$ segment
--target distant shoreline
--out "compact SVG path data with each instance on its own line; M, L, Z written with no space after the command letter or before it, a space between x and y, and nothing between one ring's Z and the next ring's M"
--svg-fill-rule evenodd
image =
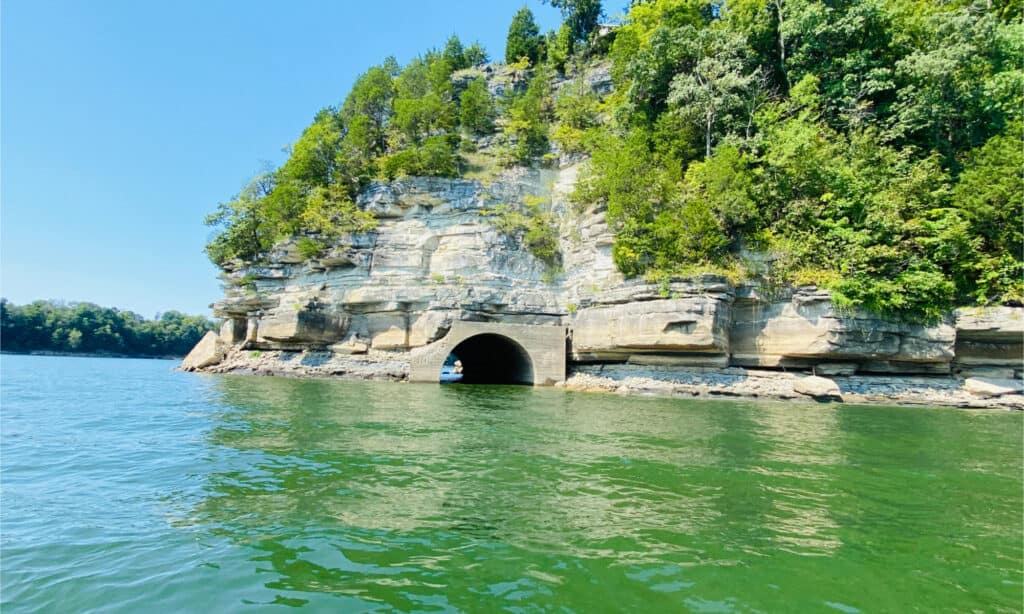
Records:
M0 355L23 355L42 356L65 357L82 357L105 358L132 358L147 359L170 360L182 360L183 356L151 355L128 354L101 352L64 352L43 350L27 351L20 351L0 350Z

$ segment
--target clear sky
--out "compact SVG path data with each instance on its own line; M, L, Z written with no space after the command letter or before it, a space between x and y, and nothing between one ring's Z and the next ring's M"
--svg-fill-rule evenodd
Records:
M221 201L229 200L264 161L283 162L282 148L295 140L320 107L340 103L357 74L392 54L402 63L432 47L441 47L452 32L466 44L479 39L494 60L502 58L508 25L515 10L527 4L544 30L557 27L559 12L535 0L348 0L256 1L252 0L88 1L4 0L0 17L0 274L0 294L18 304L37 299L81 300L133 310L149 318L169 308L203 315L220 294L217 272L201 251L211 231L201 221Z

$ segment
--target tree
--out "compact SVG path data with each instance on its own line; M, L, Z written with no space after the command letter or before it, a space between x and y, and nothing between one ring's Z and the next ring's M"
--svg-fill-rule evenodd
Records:
M205 224L221 229L205 250L212 262L222 267L232 260L238 259L251 261L270 248L276 236L266 219L262 209L263 200L269 195L276 185L276 172L266 171L255 176L230 202L220 204L215 212L206 217Z
M514 15L510 25L506 41L506 62L510 64L518 62L523 57L529 58L531 64L536 64L540 57L541 38L539 34L539 29L530 10L525 6Z
M592 90L589 83L581 77L574 80L561 89L559 96L555 99L555 116L559 121L553 137L559 142L561 150L568 153L583 151L586 132L598 126L598 112L599 98Z
M566 62L572 54L573 48L573 39L570 27L566 23L562 25L557 32L550 32L547 37L546 48L547 46L547 59L552 68L561 72L565 71Z
M689 55L695 59L691 70L676 75L671 82L668 102L675 107L675 112L691 118L703 127L705 135L705 156L711 156L712 135L721 116L741 106L744 97L756 80L756 73L744 73L743 64L746 48L743 37L723 30L703 29L695 32L688 26L682 30L687 41L693 43Z
M1002 24L991 14L976 15L966 9L938 13L927 17L920 46L895 63L895 72L901 86L896 95L889 131L892 138L940 152L951 165L956 153L980 145L1003 128L1010 118L1019 117L1024 103L1024 77L1020 69L1020 29Z
M971 228L971 234L979 239L972 258L967 254L959 260L961 292L979 302L1004 299L1024 300L1024 198L1024 127L1017 122L1006 133L994 136L981 147L970 152L966 159L965 167L953 192L954 201L962 211Z
M687 200L706 203L708 209L714 213L723 228L729 230L735 236L739 230L752 228L758 219L759 214L757 204L754 199L755 191L755 178L751 168L753 160L736 146L730 143L717 146L713 155L690 165L687 170L684 184L687 191Z
M453 130L457 119L454 105L449 98L451 92L449 63L445 55L433 53L423 58L416 58L405 67L395 80L394 113L390 125L392 149L400 149L408 145L421 145L424 139L430 135Z
M674 183L659 160L650 150L648 135L640 131L634 131L622 137L611 134L602 134L582 179L577 185L574 200L590 203L606 203L608 224L616 234L611 254L617 267L626 275L641 275L652 266L659 252L657 220L667 203L674 201Z
M340 111L341 120L347 124L360 115L365 116L369 121L371 149L374 154L384 153L387 145L385 130L387 122L392 112L392 106L395 93L393 79L397 63L392 60L384 65L372 67L357 78Z
M481 135L489 133L493 128L493 123L495 112L495 108L485 80L480 78L472 80L460 96L460 123L463 128L474 134Z
M897 50L894 46L891 16L893 4L877 0L842 0L827 3L814 0L772 0L772 11L777 19L778 47L787 88L810 74L819 80L825 118L833 127L844 127L865 122L885 112L891 101L893 86L893 71Z
M554 7L560 9L566 24L568 24L574 40L579 41L586 41L590 35L597 27L603 12L600 0L546 0Z
M531 79L525 93L513 100L510 106L508 119L505 125L505 136L512 146L509 158L504 162L514 164L528 163L532 159L548 152L548 132L552 111L552 104L549 88L551 71L542 66Z
M464 59L466 66L473 67L488 62L488 55L484 47L478 42L474 42L465 49L464 54Z
M461 70L471 65L466 55L465 51L461 42L457 36L453 34L446 43L443 53L443 57L447 61L451 71Z

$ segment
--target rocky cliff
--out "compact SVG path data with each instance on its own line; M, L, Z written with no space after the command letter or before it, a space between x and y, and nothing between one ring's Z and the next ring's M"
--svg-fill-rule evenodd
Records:
M335 375L403 380L408 376L410 351L443 338L455 321L564 325L569 331L569 373L617 379L636 377L682 382L695 373L727 375L746 371L801 372L840 377L885 376L932 376L931 383L948 392L960 388L959 377L980 376L1010 382L1008 394L1015 397L1021 376L1024 329L1024 309L1009 307L961 309L936 324L924 325L884 319L868 313L838 313L824 292L807 286L769 294L755 284L734 285L716 275L658 285L621 277L610 256L612 236L600 207L575 208L568 198L580 166L568 164L557 170L510 169L488 180L421 178L374 184L362 194L358 204L381 220L375 231L338 240L318 256L304 259L293 242L279 245L266 264L238 266L225 273L226 296L213 305L215 315L225 320L219 338L205 340L207 352L186 364L208 370ZM560 265L545 264L524 248L522 232L502 233L495 211L520 209L527 198L542 199L559 220Z

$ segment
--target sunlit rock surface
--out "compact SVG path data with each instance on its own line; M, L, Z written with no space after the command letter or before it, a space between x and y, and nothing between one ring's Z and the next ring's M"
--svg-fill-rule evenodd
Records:
M621 368L637 369L637 377L674 382L681 372L728 373L731 368L778 375L778 382L745 378L722 389L744 394L794 395L794 384L782 376L790 372L843 378L931 376L920 381L948 381L920 398L950 398L955 389L961 404L982 397L964 392L962 376L1020 380L1024 330L1024 309L1017 307L962 309L928 326L861 313L838 312L826 293L810 286L768 293L756 285L735 285L713 274L661 285L622 277L611 260L613 237L601 206L579 206L568 199L581 167L571 163L556 169L514 169L498 172L488 180L417 178L370 185L357 202L381 220L375 231L334 240L319 256L304 259L293 241L278 244L266 264L241 265L226 273L226 296L212 307L226 323L215 343L204 338L201 353L187 365L196 369L395 379L408 378L410 350L439 341L459 321L567 326L569 373L583 378L608 374L622 387ZM559 221L560 264L553 267L535 258L524 245L522 233L509 235L500 232L495 213L502 207L521 210L528 197L541 197ZM874 399L890 394L883 389L860 397Z

